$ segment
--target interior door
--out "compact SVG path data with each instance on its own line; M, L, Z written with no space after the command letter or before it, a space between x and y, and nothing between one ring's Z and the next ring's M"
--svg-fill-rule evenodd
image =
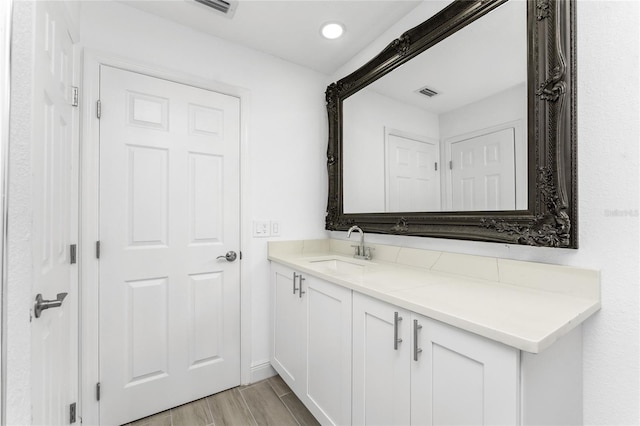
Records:
M239 98L106 66L102 66L100 77L101 116L100 121L100 205L99 282L100 336L100 420L102 424L121 424L239 385L240 381L240 335L239 234Z
M439 145L438 141L412 135L401 132L387 132L385 141L386 147L385 159L386 181L386 212L413 212L436 211L440 210L440 175L437 164L439 157Z
M512 210L516 209L515 148L515 137L513 128L508 128L499 131L451 143L451 190L452 210L456 211L503 210Z
M78 165L77 133L73 129L77 127L77 114L72 105L72 83L74 76L74 52L63 4L58 2L35 2L34 47L32 169L33 211L33 283L32 294L34 302L38 294L43 300L56 301L63 298L62 303L55 302L47 305L49 309L37 313L35 306L31 313L31 346L32 425L57 425L70 423L70 404L77 401L78 358L77 299L78 267L71 259L71 244L76 244L78 233Z

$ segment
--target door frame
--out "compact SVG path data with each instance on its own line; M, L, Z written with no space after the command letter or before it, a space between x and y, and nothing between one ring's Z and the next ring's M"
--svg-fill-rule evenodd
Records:
M0 31L0 78L0 424L6 424L6 366L7 332L6 328L7 276L7 243L5 225L8 221L7 189L9 164L8 159L11 94L10 86L11 80L11 41L13 0L8 0L0 4Z
M99 404L96 398L96 386L99 376L99 263L95 256L95 246L99 233L99 121L96 114L100 85L100 66L105 65L232 96L240 100L240 250L244 259L240 264L240 384L248 384L251 379L251 292L249 268L250 232L249 201L248 128L250 93L247 89L209 80L180 71L161 67L90 49L84 49L83 80L81 95L80 195L80 247L79 251L80 267L80 358L80 393L79 412L84 424L99 424Z

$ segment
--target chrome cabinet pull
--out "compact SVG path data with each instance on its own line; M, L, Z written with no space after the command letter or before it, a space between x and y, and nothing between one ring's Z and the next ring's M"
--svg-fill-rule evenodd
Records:
M43 310L62 306L63 301L67 295L67 293L58 293L56 300L44 300L42 294L37 294L35 301L34 308L34 313L36 318L40 317Z
M305 279L300 273L299 277L299 281L300 285L299 290L299 298L302 298L302 295L307 292L302 290L302 281L306 280Z
M299 290L296 287L296 279L302 276L296 273L297 272L293 272L293 294L295 295L297 290Z
M413 341L414 345L413 350L413 357L414 361L418 361L418 354L422 352L422 348L418 348L418 330L422 329L422 325L418 324L418 320L414 319L413 324Z
M398 329L399 323L402 319L402 318L403 317L399 316L399 312L394 312L394 350L398 350L398 344L402 342L402 338L397 337L399 333Z

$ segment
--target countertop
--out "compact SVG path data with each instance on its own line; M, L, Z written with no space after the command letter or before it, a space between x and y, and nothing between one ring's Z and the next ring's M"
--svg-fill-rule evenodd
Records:
M375 250L371 261L355 259L351 255L351 241L331 240L270 242L268 259L302 272L453 326L531 353L539 353L580 324L600 309L600 277L598 271L563 266L381 245L371 245Z

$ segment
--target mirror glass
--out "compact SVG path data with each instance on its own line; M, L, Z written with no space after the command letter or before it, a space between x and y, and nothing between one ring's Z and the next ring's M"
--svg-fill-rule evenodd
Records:
M342 101L343 127L343 191L344 213L356 213L527 210L527 190L527 1L512 0L503 4Z

